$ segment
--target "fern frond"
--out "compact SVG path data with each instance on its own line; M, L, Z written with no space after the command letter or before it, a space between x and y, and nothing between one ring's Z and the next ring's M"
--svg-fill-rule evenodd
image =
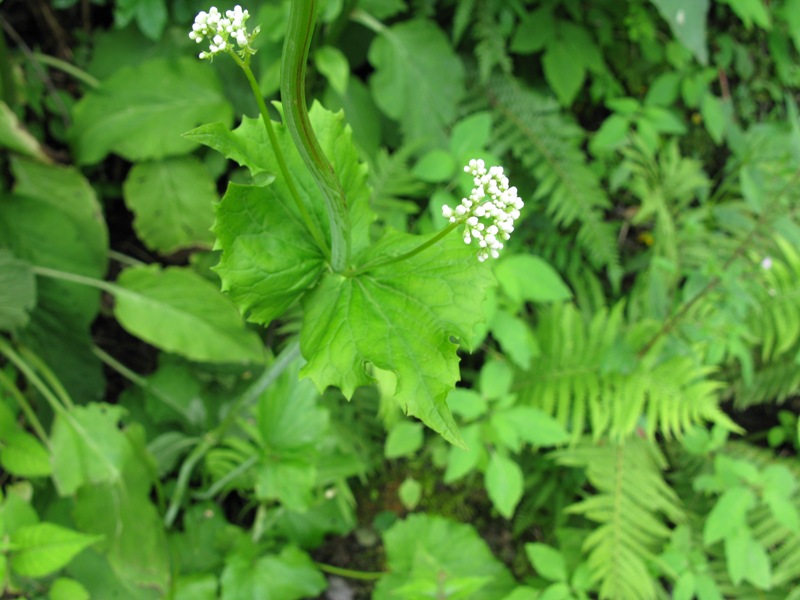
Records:
M495 135L534 176L539 183L533 200L546 200L548 213L560 227L568 227L575 223L579 224L578 241L585 249L593 265L598 268L607 267L609 279L617 285L621 276L616 227L605 219L604 212L611 204L601 185L598 176L590 169L580 145L583 140L583 131L560 112L555 101L526 88L514 79L497 76L489 79L486 88L495 122Z
M708 420L732 428L736 427L719 408L719 390L722 384L712 379L712 369L699 365L689 357L680 355L659 361L654 353L642 359L636 358L634 348L625 340L622 303L609 310L601 310L587 323L572 304L554 305L540 314L536 334L542 352L531 368L522 377L520 400L552 415L571 431L575 441L588 429L595 439L608 435L618 440L624 439L640 427L650 438L658 433L667 437L679 435L694 424Z
M648 565L661 550L670 535L670 529L666 522L679 523L685 519L678 497L663 479L662 472L666 467L666 461L655 444L633 436L622 444L597 445L586 443L571 449L557 451L552 455L560 465L585 468L588 479L598 493L568 508L569 512L583 515L600 525L588 536L584 545L593 579L600 582L600 598L634 600L650 600L656 597L655 578L651 575Z
M766 402L782 403L788 398L800 392L800 369L795 358L795 354L800 353L800 344L794 350L756 370L750 382L741 381L734 392L736 407L740 409Z
M506 47L506 39L497 17L498 12L506 2L492 2L484 1L479 6L474 27L474 34L478 41L475 47L475 54L478 61L479 76L482 83L487 81L492 72L499 70L506 75L511 75L512 63Z
M779 249L780 256L766 258L762 272L765 285L760 296L755 317L756 332L762 343L762 359L766 361L781 356L794 347L800 339L800 254L782 238L777 238L775 242Z

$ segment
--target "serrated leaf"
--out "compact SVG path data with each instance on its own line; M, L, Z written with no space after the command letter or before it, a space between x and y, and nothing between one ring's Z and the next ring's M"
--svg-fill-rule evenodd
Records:
M13 548L11 555L11 568L17 574L23 577L42 577L50 574L60 569L70 562L73 557L84 549L99 540L100 536L90 536L50 523L41 523L20 528L9 537Z
M485 475L485 483L488 494L494 506L503 517L510 519L513 515L523 493L523 477L522 470L516 462L496 452L491 457Z
M473 251L455 236L449 236L433 250L424 251L412 258L353 277L327 274L313 291L304 298L305 315L301 337L301 349L308 362L300 374L310 376L320 390L337 385L349 399L358 386L370 384L372 380L365 368L367 362L395 373L398 379L396 399L406 412L417 417L452 443L462 445L462 440L445 401L446 396L459 378L457 347L450 339L453 335L469 348L475 341L473 328L483 318L481 305L487 288L492 282L491 272L476 260ZM426 238L400 234L391 234L374 249L375 255L399 255L422 242Z
M262 345L255 332L247 330L233 304L218 291L216 286L190 270L175 267L162 270L156 266L129 268L122 272L113 291L115 298L115 316L129 332L158 347L197 361L224 363L260 363L263 359Z
M29 264L24 261L16 259L10 251L0 249L0 331L10 331L23 327L28 323L30 313L36 304L36 280Z
M229 123L233 115L232 107L225 97L220 83L214 71L200 61L189 57L176 60L154 59L133 67L123 67L80 100L73 111L73 125L69 132L77 164L94 164L112 152L132 161L155 159L190 153L196 144L180 136L200 123L218 121Z
M214 238L210 230L214 220L214 204L218 199L215 182L204 165L195 157L181 157L135 164L129 172L123 184L123 194L126 205L135 215L133 226L139 239L150 249L164 255L170 254L180 249L195 246L211 246Z
M443 140L444 134L443 130L456 116L459 103L464 94L464 69L463 64L451 47L445 34L433 22L425 20L415 20L401 23L383 30L370 47L368 57L375 70L370 82L374 97L379 107L390 117L399 121L406 137L406 142L421 141L437 142Z
M224 250L217 271L223 281L223 287L249 320L265 324L278 317L313 285L324 268L322 253L310 237L285 182L279 177L270 186L254 187L231 184L217 209L217 219L214 227L218 247ZM310 119L323 149L333 166L347 196L352 230L351 249L357 253L369 244L369 226L373 218L368 206L369 192L366 186L366 169L359 161L349 128L345 125L342 113L331 113L315 103L310 112ZM279 171L261 121L244 118L239 128L231 132L219 125L200 127L187 136L219 151L249 169L255 180ZM296 150L284 126L275 126L276 136L301 195L322 230L329 230L324 205L316 184Z

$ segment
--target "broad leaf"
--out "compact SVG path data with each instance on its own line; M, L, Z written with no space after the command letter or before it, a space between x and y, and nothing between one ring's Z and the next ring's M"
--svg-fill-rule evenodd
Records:
M100 205L89 182L75 169L38 163L24 159L13 159L11 164L16 183L13 195L0 196L0 246L9 248L16 257L37 266L57 269L95 278L103 277L107 264L108 236ZM99 398L103 385L99 360L93 355L89 329L99 309L99 291L86 286L39 276L37 280L37 305L25 330L21 331L21 339L45 361L76 400L87 401Z
M196 59L189 57L176 60L155 59L136 66L122 68L79 101L74 110L74 122L69 134L73 145L75 158L79 164L95 164L112 151L131 161L156 159L189 153L195 147L194 143L182 138L181 134L201 123L212 121L230 122L233 116L231 107L213 70Z
M658 9L662 16L670 26L674 35L686 48L690 50L701 64L705 65L708 61L708 53L706 39L706 25L709 6L709 0L650 0Z
M347 126L342 112L334 113L326 110L316 101L309 110L309 118L320 145L333 167L347 197L352 231L352 253L358 253L369 245L369 226L374 218L369 208L369 191L366 185L367 174L365 165L360 162L358 153L353 143L351 128ZM230 131L219 123L199 127L184 136L211 147L250 170L254 182L263 184L268 174L278 177L273 186L275 192L292 211L296 210L293 200L279 175L280 171L262 122L245 116L237 129ZM328 229L327 216L321 195L316 183L296 149L284 125L274 124L276 138L302 199L324 231ZM216 230L220 244L224 251L231 244L223 242L224 234L230 230L234 233L244 225L227 212L224 197L218 212ZM275 235L280 227L280 221L275 226L270 219L262 219L254 230Z
M522 498L523 488L523 477L522 470L516 462L496 452L490 458L485 477L486 489L493 504L500 514L508 520L512 517L517 505Z
M127 330L144 340L165 350L179 354L192 360L221 363L259 363L264 358L261 343L256 333L246 329L235 307L208 281L190 270L178 268L160 269L156 266L128 268L119 276L115 290L115 316Z
M50 475L51 471L50 459L48 451L37 438L19 428L9 435L0 437L2 444L0 448L0 464L8 473L21 477L40 477Z
M246 552L231 555L221 576L222 591L221 600L296 600L316 597L328 586L325 579L308 556L302 551L292 546L286 546L279 555L270 555L258 557Z
M524 545L526 553L531 563L539 575L551 581L567 582L568 578L568 574L564 556L561 552L548 545L540 543L529 543Z
M514 588L515 582L503 564L496 559L473 527L438 517L423 515L414 515L394 525L384 536L389 573L378 582L373 595L374 600L388 600L392 598L440 597L435 594L441 585L468 583L465 579L477 578L477 593L465 594L464 598L502 598ZM417 590L432 591L427 585L433 584L433 596L416 594L406 586L412 585L419 586Z
M214 219L213 205L218 199L215 182L204 165L194 157L180 157L136 164L130 171L123 185L125 203L135 216L133 225L137 235L147 247L163 255L170 254L182 248L194 246L210 246L213 241L213 236L210 230Z
M54 423L50 441L54 483L61 496L71 495L81 486L88 483L117 482L121 480L123 468L126 464L136 460L134 451L125 435L120 429L118 424L123 412L121 408L106 404L89 404L58 413Z
M90 536L50 523L41 523L21 528L11 535L10 541L13 548L11 555L11 568L17 574L24 577L42 577L50 574L60 569L70 562L75 555L99 540L100 536Z
M450 338L455 337L469 349L475 341L474 327L482 318L482 303L487 288L492 282L491 273L475 259L474 252L454 235L440 242L437 248L424 251L412 258L353 277L327 274L316 288L304 298L305 315L301 338L301 350L309 362L300 373L312 378L320 390L337 385L349 399L358 386L371 384L372 380L367 370L368 363L397 375L396 398L402 408L456 445L464 445L444 399L459 378L457 346ZM376 256L400 254L425 240L416 236L391 234L373 250Z
M457 115L457 108L464 93L464 71L463 64L451 47L445 34L431 21L417 20L399 24L383 30L371 45L368 56L371 64L375 67L375 73L369 81L377 104L387 115L400 122L406 137L406 142L425 142L434 145L444 138L444 129Z
M266 324L280 316L315 283L323 269L323 256L311 238L291 202L289 194L284 185L277 181L269 187L254 187L231 184L218 209L215 230L219 245L223 251L217 271L222 279L222 289L227 292L248 320Z
M81 487L76 495L74 513L75 522L83 532L97 534L103 540L97 549L102 551L119 580L130 587L160 590L163 595L167 592L170 576L170 566L167 541L159 513L150 501L149 483L133 465L127 465L123 479L117 482Z
M552 266L542 259L531 255L519 254L500 260L494 270L501 288L514 303L521 303L527 301L542 303L562 301L572 297L572 293Z
M29 319L29 315L36 303L36 281L29 264L23 261L16 259L10 251L0 249L0 331L9 331L25 326Z
M557 39L547 46L547 49L542 59L542 65L546 79L563 106L570 106L583 85L586 74L586 70L581 61L577 59L575 52L570 43L564 39Z

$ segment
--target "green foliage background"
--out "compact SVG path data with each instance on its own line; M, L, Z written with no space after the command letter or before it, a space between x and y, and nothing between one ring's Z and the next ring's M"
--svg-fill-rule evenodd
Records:
M330 0L320 3L306 82L312 124L349 200L353 258L346 273L334 272L291 205L246 80L226 56L202 63L187 33L202 3L194 0L52 0L34 11L20 0L5 0L0 7L0 319L0 586L3 597L172 599L320 598L335 576L351 577L359 597L525 599L800 598L799 392L800 373L800 0ZM503 165L526 206L499 260L479 264L457 233L407 261L369 268L383 256L401 254L445 227L441 206L457 204L473 184L461 169L472 157ZM289 1L263 0L246 7L261 30L251 64L266 101L277 101ZM277 133L302 196L327 237L332 237L323 203L273 104Z

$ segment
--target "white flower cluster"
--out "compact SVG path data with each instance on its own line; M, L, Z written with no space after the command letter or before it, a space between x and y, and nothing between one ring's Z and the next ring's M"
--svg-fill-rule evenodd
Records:
M463 198L460 205L453 209L446 205L442 209L443 216L453 223L465 223L463 238L465 243L470 244L473 239L477 240L479 248L477 256L479 261L484 262L488 257L498 258L499 252L503 247L503 241L508 240L514 229L514 222L519 217L523 202L517 195L516 187L510 187L502 167L494 166L487 169L483 160L473 158L463 170L473 176L474 186L468 198Z
M198 43L202 43L204 39L210 40L209 52L204 51L199 54L199 59L212 59L215 55L228 49L234 39L240 49L239 53L243 56L254 53L250 45L252 40L258 32L257 27L252 34L248 34L245 24L250 15L237 4L233 10L227 10L223 16L217 8L212 6L208 13L201 11L195 18L189 37Z

